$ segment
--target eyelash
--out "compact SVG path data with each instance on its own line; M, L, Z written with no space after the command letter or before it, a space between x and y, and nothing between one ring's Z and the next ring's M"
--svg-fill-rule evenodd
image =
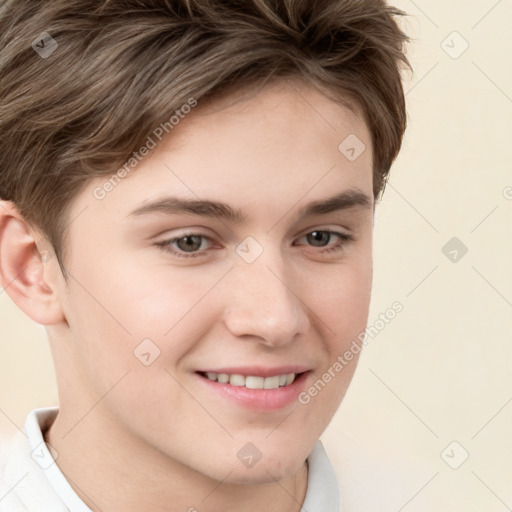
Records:
M189 253L184 252L174 249L171 244L183 239L184 238L193 236L200 237L209 241L212 242L212 240L209 236L199 233L185 233L183 235L155 243L160 249L177 257L184 258L191 258L203 256L207 250L200 251ZM338 242L331 246L323 247L319 247L320 253L324 254L342 250L347 243L354 241L354 236L331 230L325 229L323 230L314 230L303 235L299 238L303 238L315 232L322 233L327 233L338 237Z

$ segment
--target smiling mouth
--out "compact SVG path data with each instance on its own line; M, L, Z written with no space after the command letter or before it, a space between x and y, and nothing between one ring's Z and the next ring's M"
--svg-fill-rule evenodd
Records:
M277 375L269 377L253 376L246 376L238 374L232 374L209 372L197 372L203 377L209 380L223 384L227 384L238 387L244 387L248 389L261 389L270 390L288 386L292 384L298 376L302 375L302 373L292 373Z

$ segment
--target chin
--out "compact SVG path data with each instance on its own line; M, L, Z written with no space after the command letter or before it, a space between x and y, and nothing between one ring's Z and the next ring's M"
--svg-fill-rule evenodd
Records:
M229 476L224 479L225 475L222 474L223 482L235 485L254 485L273 484L277 481L280 481L295 474L300 470L304 463L304 461L287 467L283 466L276 466L276 464L268 463L264 463L261 461L252 468L235 468Z
M274 483L289 477L300 471L304 465L306 457L299 453L291 453L288 449L287 453L272 453L270 457L261 456L263 457L251 465L245 465L241 460L231 461L211 469L213 477L226 483L237 485L260 484Z

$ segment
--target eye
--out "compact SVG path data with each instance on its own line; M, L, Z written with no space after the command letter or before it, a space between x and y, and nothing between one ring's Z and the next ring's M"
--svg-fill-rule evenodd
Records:
M214 241L209 237L200 233L186 233L181 236L175 237L155 243L159 248L173 256L187 258L205 256L214 245ZM300 237L293 245L303 245L319 249L317 252L321 253L325 253L333 251L341 251L348 242L353 240L352 236L347 234L330 230L314 230Z
M179 257L190 257L199 256L205 253L213 244L212 240L203 234L188 234L159 242L155 244L160 247L165 251Z
M339 250L343 249L345 244L353 240L352 236L347 234L330 230L314 230L301 237L295 245L308 245L312 247L324 249L320 252L326 252Z
M326 231L314 231L306 235L306 239L309 244L313 246L319 247L323 247L329 244L333 233Z

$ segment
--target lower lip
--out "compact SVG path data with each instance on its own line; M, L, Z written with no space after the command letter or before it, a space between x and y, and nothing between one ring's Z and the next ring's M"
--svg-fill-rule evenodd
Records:
M213 391L230 400L244 407L255 410L264 411L275 411L283 408L297 401L299 395L304 388L307 377L310 372L304 372L297 377L292 384L274 389L250 389L244 386L234 386L227 383L220 383L209 379L199 374L196 374L199 379Z

